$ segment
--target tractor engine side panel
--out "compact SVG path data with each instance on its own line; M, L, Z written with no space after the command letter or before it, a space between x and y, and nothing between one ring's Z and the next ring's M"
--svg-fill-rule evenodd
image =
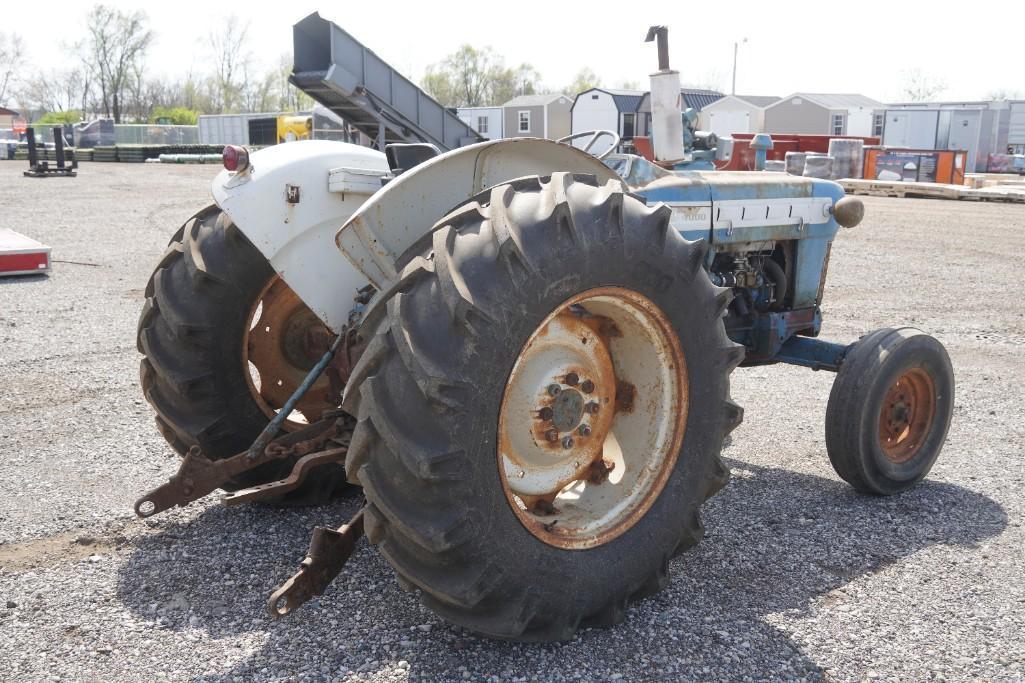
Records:
M650 203L663 202L674 211L670 222L687 239L707 239L712 246L707 263L710 277L717 285L732 288L736 296L728 311L726 325L732 339L748 348L746 363L772 362L784 343L796 334L816 336L821 326L820 303L830 245L839 227L832 214L835 203L844 196L841 187L833 182L769 173L721 173L684 172L658 179L637 190Z

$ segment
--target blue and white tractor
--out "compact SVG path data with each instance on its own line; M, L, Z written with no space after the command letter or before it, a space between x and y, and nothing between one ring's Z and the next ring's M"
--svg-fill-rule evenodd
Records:
M952 411L955 383L947 353L936 339L909 327L878 329L849 344L820 341L822 292L833 238L860 221L864 207L831 181L775 173L686 171L678 77L665 66L652 81L655 163L636 156L610 154L604 161L569 145L532 138L487 141L440 153L430 144L391 145L383 152L340 142L295 142L254 152L230 147L212 189L215 203L192 217L175 235L151 279L138 333L143 387L165 438L185 457L177 476L140 500L135 510L145 517L224 487L228 504L247 501L320 502L347 488L361 487L366 506L340 529L317 528L303 568L272 596L268 609L277 617L325 590L365 532L407 588L419 590L425 604L451 622L490 636L526 640L567 640L580 627L620 623L628 605L665 587L669 561L701 539L700 506L728 482L720 450L744 412L730 397L730 375L739 366L788 363L837 373L826 412L826 451L838 475L862 493L887 495L901 492L925 477L943 447ZM337 26L324 22L333 47L343 39ZM337 89L352 80L333 74Z

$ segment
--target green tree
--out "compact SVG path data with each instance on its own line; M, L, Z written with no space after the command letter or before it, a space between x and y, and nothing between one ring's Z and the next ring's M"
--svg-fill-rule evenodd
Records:
M543 90L540 74L534 66L524 63L514 68L502 69L496 73L492 83L491 103L498 105L504 103L516 96L540 94Z
M445 106L475 106L498 105L518 94L534 94L542 90L540 75L534 67L527 63L514 67L506 67L503 58L488 47L478 48L465 43L456 51L438 63L429 66L421 83L423 89Z
M69 111L49 112L45 114L35 121L32 125L48 125L71 124L76 123L82 120L81 111L70 110Z
M585 91L602 85L601 79L589 68L585 67L579 71L572 82L567 87L564 92L571 97Z
M456 87L451 74L440 65L429 65L421 82L422 88L442 105L449 107L462 105L456 91Z
M153 111L151 122L155 123L160 119L168 119L172 124L179 125L196 125L198 121L199 112L194 110L179 106L175 107L156 106Z

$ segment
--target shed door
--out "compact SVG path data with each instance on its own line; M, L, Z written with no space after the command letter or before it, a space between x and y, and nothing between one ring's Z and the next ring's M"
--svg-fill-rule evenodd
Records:
M936 144L937 125L939 112L935 111L903 110L891 110L886 113L883 144L887 146L915 149L934 149Z
M967 165L968 169L975 170L976 164L976 155L979 149L980 128L982 112L977 110L962 110L953 112L951 117L949 142L947 148L953 150L964 150L968 151Z
M731 110L710 111L709 124L710 131L721 137L731 135L735 133L746 133L753 132L750 119L751 115L749 111Z

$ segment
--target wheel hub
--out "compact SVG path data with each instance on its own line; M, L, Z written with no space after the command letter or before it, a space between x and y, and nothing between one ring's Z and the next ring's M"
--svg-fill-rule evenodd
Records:
M584 405L583 396L573 388L559 393L552 403L552 423L558 431L563 432L571 431L578 426L584 413L583 409Z
M912 368L901 375L889 389L883 400L879 421L879 440L885 457L895 463L899 464L911 460L919 450L929 432L936 410L936 401L934 384L930 375L923 368Z
M255 402L269 418L273 418L300 385L309 371L330 343L331 333L316 316L281 278L275 276L257 298L250 313L243 345L243 367L248 368L247 381ZM334 407L329 379L323 375L303 397L284 425L291 430L317 420L324 411Z
M600 288L575 297L550 315L525 344L509 377L503 400L499 428L499 467L510 506L529 530L544 541L561 547L578 548L596 546L622 533L640 517L662 488L678 452L686 415L686 373L678 338L655 305L634 291L618 288ZM632 412L634 399L648 393L651 412ZM616 400L624 394L632 396L630 401Z

